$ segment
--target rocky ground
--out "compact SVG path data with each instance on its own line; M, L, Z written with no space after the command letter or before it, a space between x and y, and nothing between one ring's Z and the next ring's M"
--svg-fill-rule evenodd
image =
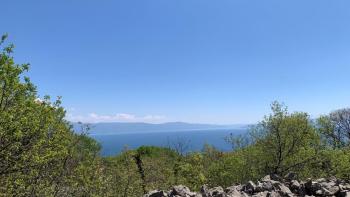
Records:
M245 184L234 185L224 189L220 187L209 188L203 185L200 192L191 192L186 186L178 185L180 186L175 186L169 191L161 191L159 190L151 191L143 197L246 197L250 196L259 197L281 197L304 196L325 196L346 197L350 197L350 185L349 181L340 180L335 178L321 179L314 180L298 181L295 174L291 173L286 176L287 177L281 178L275 175L268 175L256 183L250 181Z

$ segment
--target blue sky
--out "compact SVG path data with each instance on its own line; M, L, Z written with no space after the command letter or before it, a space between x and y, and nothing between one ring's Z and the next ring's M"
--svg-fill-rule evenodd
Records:
M307 111L314 117L338 108L349 106L350 96L350 14L349 10L350 2L345 0L332 1L326 0L263 0L127 0L123 1L111 0L89 0L31 1L1 0L1 18L0 33L8 32L10 41L16 45L15 57L17 62L31 62L31 69L29 75L38 88L40 95L63 96L63 104L68 110L68 118L75 121L79 120L91 122L122 121L162 122L175 121L228 124L235 123L253 123L260 120L264 114L269 113L269 104L275 100L284 101L291 111Z

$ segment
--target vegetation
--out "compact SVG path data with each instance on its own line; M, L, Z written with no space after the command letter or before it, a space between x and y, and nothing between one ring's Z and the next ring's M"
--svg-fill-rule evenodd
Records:
M285 105L275 102L271 105L272 113L264 118L260 123L251 128L249 134L242 136L231 135L226 138L226 142L232 145L233 150L229 152L222 152L209 145L204 145L202 152L187 152L187 141L181 141L168 147L154 147L144 146L134 150L125 149L121 154L111 157L101 157L99 153L101 146L94 140L86 135L89 128L83 125L81 135L74 132L69 122L65 120L65 111L61 106L60 98L54 101L47 96L42 99L38 99L36 88L25 75L29 68L28 64L17 65L12 57L13 45L3 46L7 36L2 36L0 44L3 48L0 57L0 196L140 196L150 190L155 189L169 189L172 185L183 184L197 191L202 184L228 186L234 183L258 179L267 174L274 173L282 176L291 171L296 172L300 178L332 176L350 179L350 109L341 109L321 117L314 121L305 112L297 112L289 113Z

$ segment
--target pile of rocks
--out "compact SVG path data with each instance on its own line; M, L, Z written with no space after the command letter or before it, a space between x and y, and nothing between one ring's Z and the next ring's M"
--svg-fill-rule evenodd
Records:
M304 196L325 196L346 197L350 197L350 182L341 180L335 178L311 180L303 181L299 182L297 179L295 174L291 173L282 179L276 175L268 175L256 183L250 181L245 184L234 185L224 189L221 187L208 188L205 184L202 188L200 192L191 192L189 188L181 185L175 186L169 191L161 191L159 190L151 191L143 197L247 197L251 196L256 197L281 197Z

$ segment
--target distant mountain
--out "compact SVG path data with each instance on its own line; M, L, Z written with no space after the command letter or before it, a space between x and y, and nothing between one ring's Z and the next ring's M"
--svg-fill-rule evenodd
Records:
M99 134L104 135L110 134L133 133L139 133L162 132L186 131L203 130L214 130L235 129L244 129L248 127L248 125L241 124L229 125L225 125L203 124L197 124L181 122L172 122L159 124L141 123L130 123L114 122L109 123L99 123L89 124L91 127L90 134L95 135ZM75 131L79 133L80 131L80 127L78 123L72 123Z

